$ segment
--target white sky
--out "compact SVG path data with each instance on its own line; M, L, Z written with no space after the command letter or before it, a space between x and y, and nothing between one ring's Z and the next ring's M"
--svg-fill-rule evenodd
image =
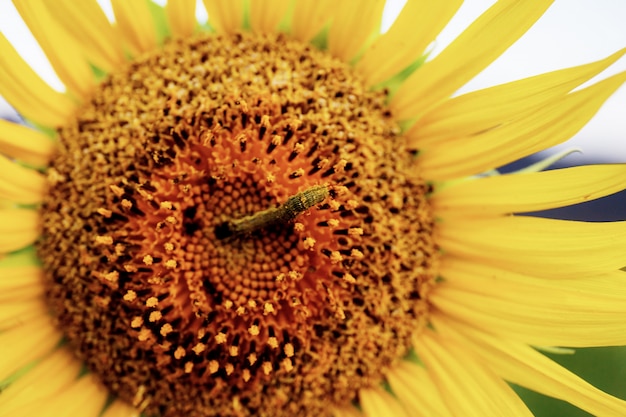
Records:
M563 67L576 65L603 58L626 46L626 0L556 0L554 5L520 41L514 45L497 61L460 91L469 91ZM584 156L576 155L567 156L569 163L576 164L586 157L601 158L606 161L626 162L626 86L623 86L604 106L593 120L569 142L559 148L576 146L584 149ZM50 67L38 46L8 0L0 0L0 30L24 57L53 87L62 90L62 85ZM442 49L474 19L494 2L493 0L467 0L459 12L437 40L434 47L435 54ZM405 0L389 0L386 14L388 25L403 4ZM622 59L599 77L599 79L626 69L626 57ZM0 115L10 111L6 104L0 97ZM199 6L199 18L206 21L206 12ZM112 15L107 0L99 0L104 4L108 15Z

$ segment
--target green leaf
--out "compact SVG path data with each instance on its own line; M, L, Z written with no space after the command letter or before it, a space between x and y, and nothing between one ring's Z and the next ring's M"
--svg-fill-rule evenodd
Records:
M37 256L35 248L32 245L22 249L14 252L0 259L0 268L7 268L25 266L30 266L34 265L39 266L41 264Z
M577 349L573 355L563 355L543 352L546 356L570 370L601 390L619 398L626 399L626 350L626 346L608 347ZM526 403L536 417L552 417L556 416L579 417L593 417L589 414L566 402L545 396L521 387L511 384L514 389Z
M155 23L157 38L158 43L162 45L164 43L165 39L169 37L171 33L169 27L164 7L157 4L150 0L144 0L147 2L149 10Z

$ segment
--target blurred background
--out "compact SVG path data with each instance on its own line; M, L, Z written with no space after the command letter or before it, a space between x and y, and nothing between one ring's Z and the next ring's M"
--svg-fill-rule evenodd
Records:
M556 0L552 8L514 45L496 62L461 89L458 94L569 66L578 65L603 58L626 46L626 0ZM593 120L567 143L502 168L503 172L519 169L537 160L570 148L580 148L583 152L568 155L551 168L594 163L626 163L626 85L608 100ZM626 347L581 349L570 355L547 355L569 368L594 385L614 395L626 399ZM62 92L63 86L9 0L0 0L0 30L30 64L51 85ZM543 216L566 219L599 221L626 220L626 193L622 192L593 202L536 214ZM432 57L438 53L495 1L488 0L466 0L457 14L432 46ZM589 415L567 404L515 387L536 415L542 417L565 416L580 417ZM388 0L383 21L383 32L389 27L406 0ZM591 82L626 70L626 57L622 59ZM0 96L0 117L16 121L20 118ZM198 19L202 22L207 20L206 11L198 0ZM107 0L99 0L110 19L114 20L110 5ZM154 0L161 5L166 0Z

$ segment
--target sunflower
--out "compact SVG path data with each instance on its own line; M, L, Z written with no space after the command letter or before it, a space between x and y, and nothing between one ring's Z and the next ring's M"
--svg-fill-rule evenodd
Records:
M619 59L626 50L592 63L548 73L451 98L454 92L485 68L532 26L552 2L499 0L434 59L426 59L428 47L462 3L408 1L388 33L378 34L384 1L205 1L210 23L200 28L195 19L195 0L170 1L163 9L148 1L112 0L116 23L111 25L95 1L14 1L15 5L67 89L61 94L43 82L0 34L0 93L23 115L28 125L0 121L0 301L0 415L109 417L144 416L531 416L509 382L563 400L598 416L626 416L626 403L599 390L543 355L539 350L626 344L626 222L591 223L535 218L523 213L571 205L623 190L626 166L619 164L485 176L501 166L569 139L626 80L625 72L583 88L577 88Z

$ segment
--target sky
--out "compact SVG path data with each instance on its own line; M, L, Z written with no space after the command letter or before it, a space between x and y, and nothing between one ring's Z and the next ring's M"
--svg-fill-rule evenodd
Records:
M626 46L626 0L556 0L550 10L514 45L502 55L499 59L460 90L457 94L569 66L578 65L605 57ZM593 120L570 141L544 153L552 154L566 148L577 147L583 149L583 154L573 154L567 157L569 165L591 159L606 162L626 162L626 86L623 86L603 107ZM38 46L8 0L0 0L0 30L39 74L56 89L62 90L63 87ZM432 56L436 55L468 25L495 1L489 0L467 0L433 45ZM388 27L404 4L404 0L389 0L385 11L383 30ZM621 71L626 71L626 57L622 59L594 80L603 78ZM107 0L101 0L103 6L109 17L113 19L111 10ZM10 110L0 97L0 115ZM203 7L198 7L200 21L207 17ZM161 0L156 3L165 3Z

